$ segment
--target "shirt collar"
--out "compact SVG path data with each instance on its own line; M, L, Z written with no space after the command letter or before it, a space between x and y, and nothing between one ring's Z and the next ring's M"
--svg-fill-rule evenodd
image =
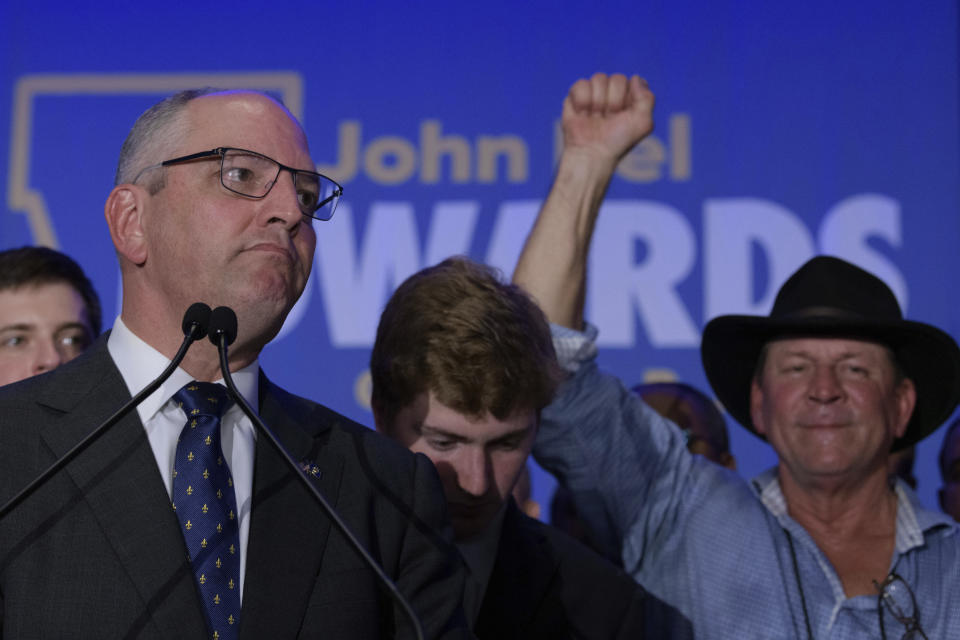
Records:
M896 547L898 552L903 553L911 548L923 546L924 542L924 534L941 527L955 528L956 523L946 514L924 508L914 490L902 480L898 478L895 485L895 491L898 501Z
M138 393L168 366L171 361L127 328L120 317L117 317L107 343L108 350L118 369L131 395ZM146 424L170 399L182 386L195 379L179 366L160 387L138 405L137 410L142 423ZM259 361L255 360L249 365L231 374L241 394L255 412L259 411L257 391L258 387ZM215 382L223 384L222 378Z
M751 481L751 485L758 494L761 501L768 511L778 519L783 525L782 518L787 516L787 509L784 497L782 493L777 475L777 467L773 467L763 472L757 476Z
M899 478L895 482L894 490L897 500L897 517L895 541L896 551L901 554L924 544L924 534L936 528L944 526L951 527L955 525L947 515L924 509L913 490ZM765 471L753 479L752 484L761 501L771 514L786 528L794 521L788 515L786 502L779 484L776 466Z

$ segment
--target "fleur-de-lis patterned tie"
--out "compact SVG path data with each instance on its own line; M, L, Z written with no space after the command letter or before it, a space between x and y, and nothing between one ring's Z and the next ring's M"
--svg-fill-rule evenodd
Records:
M234 639L238 637L240 607L239 562L239 532L236 502L231 473L222 451L220 433L221 419L231 402L223 385L191 381L173 396L187 415L187 420L178 441L173 470L173 503L190 556L196 583L203 602L211 637L215 640Z

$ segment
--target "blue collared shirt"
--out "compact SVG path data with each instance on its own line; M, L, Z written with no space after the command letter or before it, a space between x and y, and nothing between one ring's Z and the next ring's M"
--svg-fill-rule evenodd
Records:
M599 372L595 362L594 328L583 334L554 327L554 341L563 366L574 374L543 414L534 454L543 466L558 475L573 493L581 514L592 526L618 539L625 568L651 593L675 607L693 623L696 638L808 638L807 620L814 639L880 638L877 596L845 597L838 574L810 536L788 513L774 468L747 483L735 473L688 452L680 429L661 417L615 378ZM960 532L947 516L924 509L913 492L902 482L895 487L898 504L895 547L890 568L906 581L916 596L920 623L928 638L960 638ZM886 638L901 638L904 626L889 616L885 617Z

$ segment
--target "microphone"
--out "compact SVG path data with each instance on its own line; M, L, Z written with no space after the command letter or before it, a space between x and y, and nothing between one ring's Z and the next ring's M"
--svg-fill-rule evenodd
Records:
M332 506L307 477L305 473L270 429L252 409L237 389L232 378L228 362L228 346L236 339L238 327L237 316L230 307L221 306L212 311L208 331L210 341L218 347L221 371L228 390L236 403L250 419L260 433L268 439L292 471L318 503L336 527L371 568L393 597L402 607L410 619L417 638L423 640L423 633L421 624L410 604L396 586L366 549Z
M207 304L200 302L195 302L186 311L181 325L185 338L189 338L191 343L196 340L200 339L207 334L211 316L211 309ZM185 355L186 349L181 346ZM177 360L176 355L174 360Z
M105 433L158 388L176 369L185 356L192 343L207 333L211 314L210 307L202 302L196 302L189 307L184 316L182 323L184 339L177 353L161 374L97 428L75 445L16 495L0 508L0 519L5 515L81 452Z
M224 306L220 306L211 311L208 332L209 340L217 347L221 354L225 351L227 347L235 341L238 331L238 320L236 314L231 308ZM229 368L224 372L224 381L228 379ZM225 345L220 350L221 336L225 341Z

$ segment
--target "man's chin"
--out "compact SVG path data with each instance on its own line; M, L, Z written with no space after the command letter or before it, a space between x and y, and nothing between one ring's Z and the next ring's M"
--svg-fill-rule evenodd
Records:
M273 295L265 295L258 297L244 296L226 304L237 313L238 329L238 347L242 343L257 345L260 349L275 338L282 328L285 319L294 304L281 296Z

